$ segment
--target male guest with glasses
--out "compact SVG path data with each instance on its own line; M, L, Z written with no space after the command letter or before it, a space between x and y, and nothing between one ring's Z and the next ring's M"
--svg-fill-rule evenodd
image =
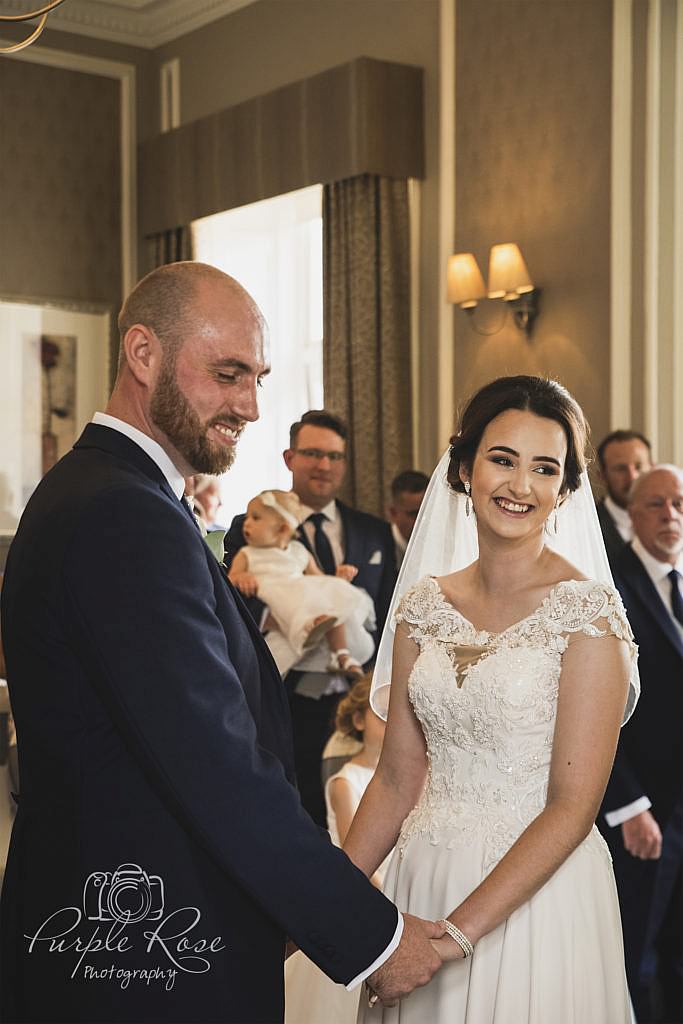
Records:
M375 645L381 634L396 579L395 548L389 525L380 518L351 508L336 499L347 471L346 423L326 410L310 410L290 427L290 446L284 451L284 460L292 475L292 489L310 512L298 533L298 539L314 554L324 573L333 574L341 564L358 570L351 582L367 590L375 606L376 622ZM329 675L326 671L328 652L317 648L286 676L292 714L297 778L303 804L314 819L321 825L326 825L326 811L320 773L323 748L333 729L334 712L340 695L349 688L345 677ZM242 515L234 519L225 541L227 564L244 544ZM250 605L259 619L264 606Z
M627 975L638 1022L683 1021L683 910L681 882L683 851L683 593L680 581L683 570L683 472L675 466L659 465L639 475L628 494L628 507L634 530L633 544L626 545L613 561L614 579L623 599L638 648L642 693L632 717L622 730L612 772L598 821L612 853L622 915Z

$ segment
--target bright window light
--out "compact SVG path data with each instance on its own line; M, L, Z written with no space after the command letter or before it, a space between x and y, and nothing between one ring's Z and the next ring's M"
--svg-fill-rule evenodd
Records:
M289 426L309 408L323 408L322 357L322 186L315 186L193 222L194 259L216 266L238 280L256 300L269 326L271 370L260 393L260 419L247 427L239 443L235 465L221 478L222 507L219 511L219 522L228 527L234 515L244 511L249 500L259 491L270 488L290 489L291 477L284 464L281 453L288 447Z

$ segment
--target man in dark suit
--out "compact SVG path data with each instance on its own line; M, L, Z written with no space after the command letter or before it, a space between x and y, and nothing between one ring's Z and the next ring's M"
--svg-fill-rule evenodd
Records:
M634 430L616 430L606 436L599 445L597 451L601 479L608 493L596 506L608 557L611 563L623 547L633 539L633 529L627 506L629 490L640 474L651 468L651 445L645 436Z
M387 517L390 522L395 545L397 567L400 568L425 493L429 482L429 477L420 471L409 469L401 472L392 481L390 487L390 498L387 508Z
M374 603L376 618L375 647L383 628L396 579L395 548L389 524L377 517L351 508L336 498L345 477L347 427L340 418L324 410L311 410L290 427L290 444L282 455L292 474L292 488L306 508L307 516L296 536L315 556L324 572L334 574L343 564L357 571L351 582L366 590ZM321 778L321 760L323 748L333 729L334 714L340 695L349 688L342 676L330 676L326 671L326 653L323 649L311 652L286 678L292 714L296 775L304 806L320 826L326 825L326 810ZM244 519L243 515L234 518L225 540L227 565L245 542L242 530ZM258 620L262 616L263 606L255 601L249 605Z
M268 370L262 314L233 279L203 264L181 263L156 270L136 287L120 313L121 353L118 377L106 414L97 414L70 453L45 477L29 503L10 551L2 596L2 632L20 752L21 792L3 890L0 924L2 978L0 1012L5 1021L275 1022L283 1019L283 953L286 932L332 979L350 985L371 971L369 981L382 998L391 999L428 979L438 962L427 940L438 928L401 915L319 831L301 806L295 787L287 700L268 648L204 541L183 499L183 478L197 472L224 472L246 423L257 418L256 387Z
M642 693L633 715L622 731L599 822L612 853L621 906L628 980L638 1021L683 1021L683 909L681 893L681 866L683 855L683 599L680 574L683 570L683 472L676 467L659 466L641 475L630 490L629 507L635 534L632 545L626 545L613 563L614 579L623 599L638 647Z

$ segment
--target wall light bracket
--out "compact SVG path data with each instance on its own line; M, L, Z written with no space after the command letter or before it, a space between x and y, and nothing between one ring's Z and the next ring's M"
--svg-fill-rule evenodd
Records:
M490 253L488 283L486 287L473 253L459 253L450 257L448 265L448 299L467 313L472 327L478 334L490 336L501 331L510 313L516 327L530 338L539 309L540 289L535 288L519 248L515 243L503 243L492 246ZM475 317L475 311L478 304L484 298L495 301L502 300L501 318L493 328L487 329L477 324Z
M532 289L532 290L519 295L512 299L507 300L514 322L517 328L525 333L528 339L531 337L534 323L539 311L539 301L541 290L537 288Z

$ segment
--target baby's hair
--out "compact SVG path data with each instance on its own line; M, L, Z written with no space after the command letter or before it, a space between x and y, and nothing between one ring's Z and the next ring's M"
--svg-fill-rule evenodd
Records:
M304 511L300 500L295 493L276 489L272 489L258 493L256 497L261 500L265 507L276 514L282 521L286 523L293 533L297 528L282 514L282 510L295 519L297 527L304 519ZM273 499L276 504L272 504Z
M335 724L336 730L341 733L362 742L363 738L363 732L357 729L353 721L354 713L359 712L363 715L370 707L370 692L373 673L369 672L356 682L340 702L337 708Z

